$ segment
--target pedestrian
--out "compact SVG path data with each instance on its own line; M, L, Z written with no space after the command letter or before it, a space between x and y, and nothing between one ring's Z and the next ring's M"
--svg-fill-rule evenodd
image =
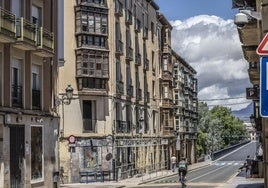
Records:
M250 177L251 172L252 160L249 155L248 155L245 161L246 165L246 178L249 177Z
M171 158L172 170L172 172L175 172L176 164L177 162L175 154L173 154Z

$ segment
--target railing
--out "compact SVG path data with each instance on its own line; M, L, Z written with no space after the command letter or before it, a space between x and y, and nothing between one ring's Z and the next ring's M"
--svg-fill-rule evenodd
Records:
M32 108L35 109L40 109L41 105L40 90L38 90L32 89Z
M41 26L38 30L37 35L37 44L38 48L40 48L53 52L54 48L54 34L51 32L50 32L42 27Z
M121 81L118 81L116 84L116 93L121 94L125 93L124 92L124 88L123 84L125 84Z
M84 118L83 121L83 132L90 132L95 133L96 131L96 120L94 119L88 119Z
M18 107L22 107L22 86L14 85L12 85L12 105Z
M0 32L5 34L13 38L15 38L15 32L16 20L15 15L8 11L0 7Z
M212 152L212 157L211 155L212 160L213 160L217 159L230 152L250 142L251 141L244 141L242 142L237 144L223 149L215 152Z
M37 38L37 30L36 25L25 19L26 18L20 17L22 18L18 18L16 24L16 35L18 40L20 41L24 41L30 43L34 46L35 46Z

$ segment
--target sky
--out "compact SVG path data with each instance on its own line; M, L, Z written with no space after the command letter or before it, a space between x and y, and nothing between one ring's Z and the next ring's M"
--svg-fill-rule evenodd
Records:
M248 62L244 59L236 25L234 24L233 17L238 13L238 9L232 9L232 0L155 0L156 4L160 7L160 11L169 21L173 27L171 39L172 39L172 48L192 66L197 71L198 87L198 99L205 102L211 107L217 105L221 105L235 110L239 110L248 106L252 101L246 99L246 88L251 87L247 70L248 68Z

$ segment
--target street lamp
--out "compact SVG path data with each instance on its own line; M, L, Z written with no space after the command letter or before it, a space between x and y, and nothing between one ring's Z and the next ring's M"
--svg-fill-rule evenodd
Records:
M55 103L56 107L60 105L69 105L74 98L73 97L73 89L70 84L66 87L65 92L66 93L61 94L61 98L57 98Z

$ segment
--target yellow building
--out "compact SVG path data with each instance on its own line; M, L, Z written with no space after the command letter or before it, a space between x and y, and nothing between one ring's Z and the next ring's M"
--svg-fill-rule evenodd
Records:
M170 153L175 149L174 141L173 82L173 68L171 44L171 26L164 17L158 11L159 7L152 0L102 0L98 1L80 0L69 0L64 2L64 61L59 68L59 99L66 98L65 88L69 85L73 88L74 96L71 100L67 100L59 106L59 113L61 117L60 130L60 164L64 171L65 180L69 182L77 182L86 181L84 176L88 171L94 174L105 173L105 179L109 178L116 180L158 171L169 168Z

